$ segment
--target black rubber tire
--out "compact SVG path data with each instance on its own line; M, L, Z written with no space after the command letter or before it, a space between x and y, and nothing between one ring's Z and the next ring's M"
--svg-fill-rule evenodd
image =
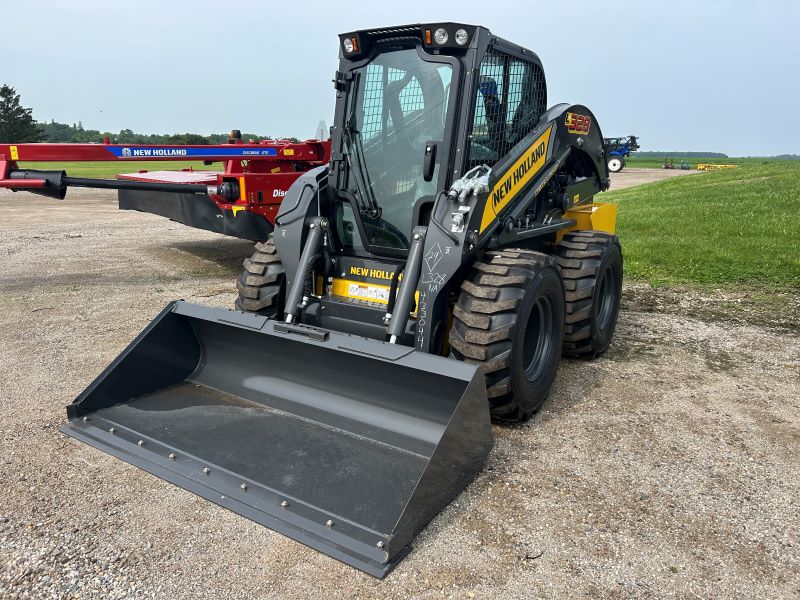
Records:
M617 156L610 156L607 161L607 165L610 172L614 173L618 173L622 171L625 165L624 158Z
M235 303L235 308L242 311L256 313L277 318L282 318L284 309L286 280L284 268L275 246L272 233L267 241L256 244L254 253L243 262L243 271L237 281L236 285L239 295Z
M597 231L577 231L566 233L556 248L556 260L560 267L565 290L566 310L564 345L563 352L569 357L595 358L607 350L611 342L618 317L621 296L623 273L623 264L621 248L618 239L615 235Z
M475 263L468 277L462 283L460 296L454 309L449 339L452 357L483 366L491 415L494 420L509 422L524 421L540 408L548 396L555 377L561 354L564 324L564 292L558 268L552 256L523 249L487 252L482 260Z

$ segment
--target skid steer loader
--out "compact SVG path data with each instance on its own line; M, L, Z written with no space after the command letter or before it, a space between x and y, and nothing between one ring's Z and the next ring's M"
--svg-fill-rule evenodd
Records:
M490 420L518 422L531 416L547 398L561 355L592 358L607 349L617 319L623 264L615 231L616 207L592 201L609 183L602 131L586 106L562 104L547 109L544 71L537 55L474 25L442 23L359 31L340 35L340 65L334 80L336 100L330 164L307 171L290 188L281 205L274 232L244 263L235 310L213 309L180 301L170 304L69 407L66 433L370 574L383 578L406 554L413 536L447 505L480 471L492 444Z

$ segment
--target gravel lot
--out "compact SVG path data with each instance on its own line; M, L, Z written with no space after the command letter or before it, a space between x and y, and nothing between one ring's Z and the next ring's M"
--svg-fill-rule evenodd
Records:
M566 597L795 598L800 594L800 324L797 298L789 298L791 319L778 324L729 321L706 309L731 300L724 295L686 293L665 298L642 286L627 286L615 343L606 355L593 363L564 360L550 401L530 424L494 428L496 440L488 465L475 483L418 536L413 553L382 583L59 433L65 407L172 298L231 307L233 280L250 244L180 226L159 217L117 210L113 193L80 191L59 202L0 191L0 415L0 598L562 598Z
M611 175L612 181L611 190L617 190L671 178L700 173L696 170L684 170L676 169L672 170L653 168L625 168L622 172Z

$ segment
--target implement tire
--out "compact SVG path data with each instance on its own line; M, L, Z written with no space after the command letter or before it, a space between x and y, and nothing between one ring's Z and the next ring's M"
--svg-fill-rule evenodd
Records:
M284 309L286 280L284 267L278 254L271 233L267 241L256 244L254 253L243 262L243 271L237 281L236 285L239 295L235 303L235 308L242 311L255 313L277 318L282 318Z
M610 172L614 173L618 173L622 171L625 165L625 162L623 158L615 155L608 158L607 165Z
M476 262L467 278L462 283L460 295L454 310L449 340L452 358L481 365L484 373L492 418L499 421L516 422L525 420L540 408L548 396L555 377L561 354L564 325L564 292L558 268L553 257L541 253L520 249L486 252L482 260Z
M563 352L566 356L592 359L606 351L610 344L616 324L620 303L623 273L623 264L620 243L615 235L597 231L573 231L565 234L556 249L556 260L561 269L566 301L566 320Z

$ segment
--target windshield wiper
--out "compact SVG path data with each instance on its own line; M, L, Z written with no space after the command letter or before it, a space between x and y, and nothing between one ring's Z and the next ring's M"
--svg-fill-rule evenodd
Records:
M349 171L353 176L356 186L354 195L361 215L376 220L381 218L382 211L375 197L368 171L365 164L361 134L355 127L355 110L357 99L358 83L360 79L360 73L355 73L350 92L352 101L351 108L342 129L345 136L346 146L345 156ZM351 148L355 158L355 169L350 157Z

